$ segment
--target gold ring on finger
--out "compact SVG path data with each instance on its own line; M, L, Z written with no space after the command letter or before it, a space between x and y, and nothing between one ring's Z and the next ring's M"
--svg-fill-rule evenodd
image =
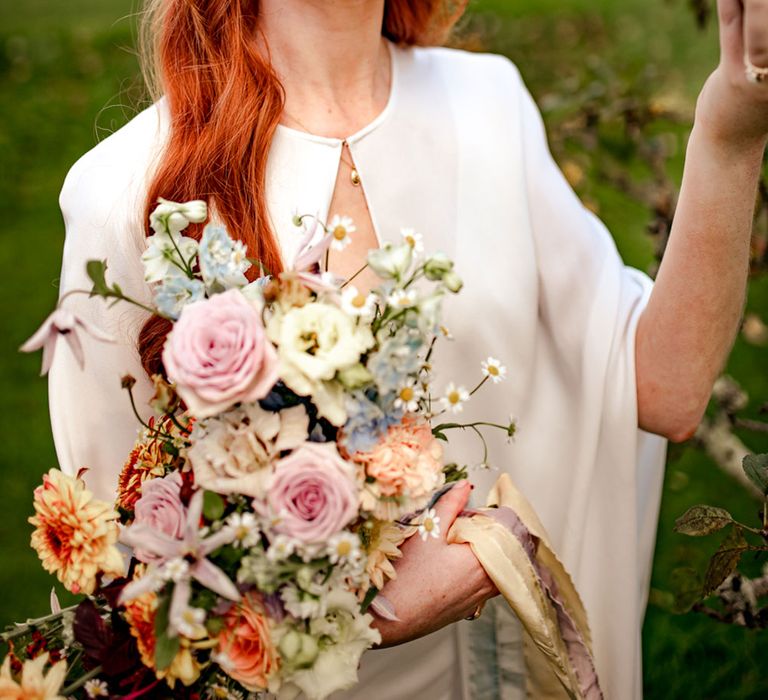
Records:
M747 54L745 54L744 60L746 77L749 82L754 84L761 83L768 80L768 68L754 65Z

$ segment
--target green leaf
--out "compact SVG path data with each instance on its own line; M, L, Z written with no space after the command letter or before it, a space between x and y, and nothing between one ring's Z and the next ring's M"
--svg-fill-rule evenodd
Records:
M86 262L86 271L93 284L91 295L104 295L109 293L109 289L105 278L107 267L107 260L97 260L93 259Z
M676 520L674 530L681 534L692 536L700 536L707 535L722 529L734 522L730 513L724 509L705 505L698 505L691 508L683 515Z
M757 455L748 455L744 457L742 464L743 469L748 478L761 490L764 495L768 496L768 454L761 454Z
M699 601L702 597L702 582L700 574L693 569L684 567L675 569L671 572L671 585L674 595L673 611L681 614L689 612L693 605Z
M361 604L361 612L363 613L367 612L368 609L373 601L379 593L379 589L372 586L367 592Z
M433 437L436 437L435 438L443 441L448 442L447 436L442 432L434 430L433 431Z
M161 635L158 635L156 639L155 656L155 660L156 670L161 671L167 669L171 664L179 651L180 643L178 636L174 637L168 636L166 632Z
M216 493L209 491L205 491L203 497L203 513L205 518L210 522L218 520L223 516L225 509L225 504L223 499Z
M705 577L703 589L704 596L708 596L718 588L723 582L736 568L743 554L748 548L748 544L740 527L735 526L724 539L720 547L710 561Z

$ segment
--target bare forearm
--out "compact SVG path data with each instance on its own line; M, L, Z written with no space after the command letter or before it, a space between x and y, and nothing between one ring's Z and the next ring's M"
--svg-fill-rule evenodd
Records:
M687 438L695 429L705 408L714 380L724 365L739 325L744 303L754 205L764 145L763 139L737 148L731 142L724 144L700 122L694 129L689 144L681 193L669 243L649 303L639 322L636 349L639 424L645 429L678 440Z

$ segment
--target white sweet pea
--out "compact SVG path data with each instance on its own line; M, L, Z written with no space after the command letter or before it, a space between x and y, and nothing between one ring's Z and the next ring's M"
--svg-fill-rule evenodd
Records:
M160 198L158 206L150 213L150 225L156 234L161 233L178 234L191 223L201 223L206 220L208 215L206 202L198 199L183 203L179 203Z
M407 243L395 245L388 243L381 248L370 251L367 258L369 266L380 278L389 279L401 280L411 266L413 258L413 248Z

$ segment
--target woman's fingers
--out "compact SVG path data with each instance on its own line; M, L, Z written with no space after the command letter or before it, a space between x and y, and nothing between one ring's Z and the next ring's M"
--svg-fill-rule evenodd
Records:
M756 66L768 68L768 0L744 0L744 41L747 55L751 63Z
M440 518L441 531L444 538L451 526L458 516L466 507L471 491L471 487L468 481L462 481L457 483L454 487L444 495L443 495L435 506L437 513Z
M744 12L741 0L717 0L722 61L728 66L742 68L744 56L744 33L743 18Z

